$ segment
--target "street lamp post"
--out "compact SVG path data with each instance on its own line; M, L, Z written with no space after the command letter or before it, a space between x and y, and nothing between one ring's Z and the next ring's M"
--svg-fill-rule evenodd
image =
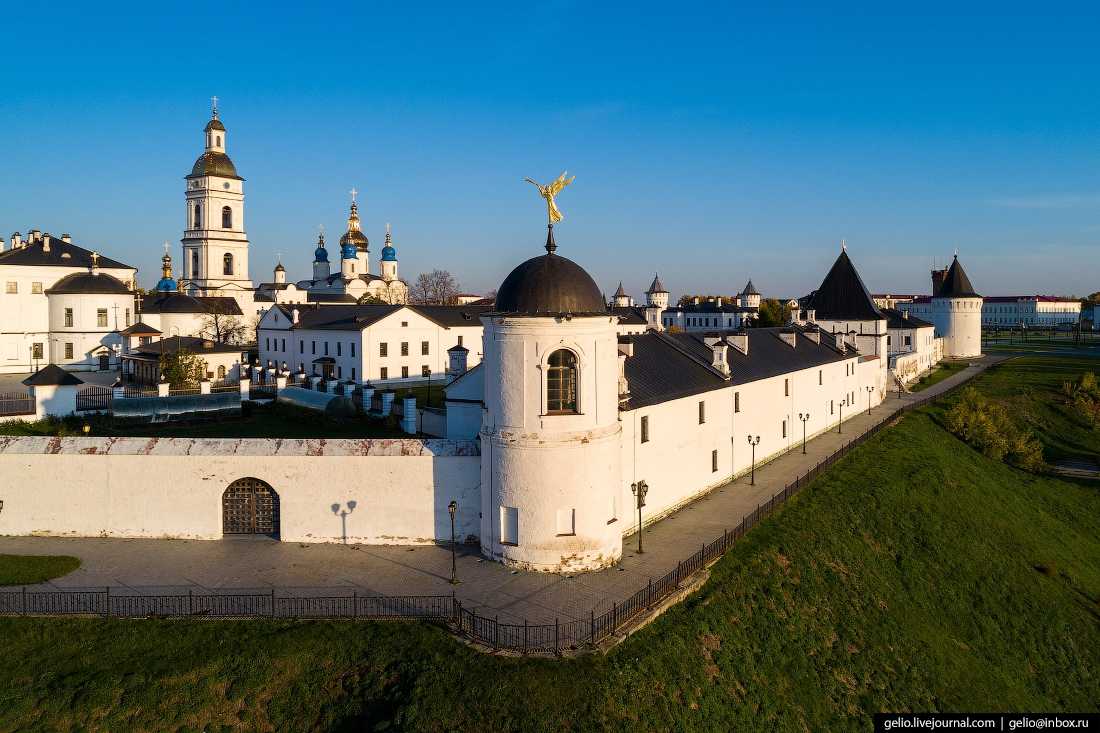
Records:
M872 385L868 385L865 389L866 389L868 396L868 415L871 415L871 396L874 389Z
M810 413L799 413L799 418L803 425L803 441L802 452L805 456L806 452L806 424L810 418Z
M636 503L638 514L638 545L637 554L643 554L642 537L642 510L645 505L645 497L648 491L648 486L644 480L632 483L631 489L636 498Z
M838 403L839 410L838 429L838 434L842 434L843 408L845 405L847 400L847 396Z
M755 447L760 443L760 435L755 436L749 435L747 437L748 442L752 449L752 458L750 478L750 485L755 485Z
M448 503L448 512L450 517L451 531L451 544L452 568L450 584L458 584L457 574L456 555L455 522L455 517L457 509L457 502L453 500Z

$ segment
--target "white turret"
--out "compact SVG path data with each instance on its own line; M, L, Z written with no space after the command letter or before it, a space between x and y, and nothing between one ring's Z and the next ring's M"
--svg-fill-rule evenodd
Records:
M662 313L668 307L669 293L660 281L658 276L655 272L655 277L646 293L647 305L646 310L647 328L663 331Z
M951 265L947 270L933 271L932 319L938 335L943 338L943 355L948 358L971 358L981 355L981 318L983 299L974 289L959 261L957 252Z
M285 268L280 261L274 268L273 277L275 284L282 284L286 282Z
M547 240L547 254L518 265L498 288L495 312L482 316L486 410L482 427L482 503L481 548L484 555L523 569L550 572L575 572L605 568L620 559L622 550L621 523L614 520L629 517L629 509L621 502L621 428L618 418L618 366L616 318L612 317L595 282L580 266L556 254L551 227Z
M632 301L628 294L625 291L622 282L620 281L618 288L614 294L613 299L613 305L616 307L629 307L632 305Z

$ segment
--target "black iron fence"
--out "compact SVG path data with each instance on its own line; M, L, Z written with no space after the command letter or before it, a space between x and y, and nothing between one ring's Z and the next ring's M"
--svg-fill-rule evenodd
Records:
M16 393L6 393L0 394L0 416L34 415L36 411L35 401L29 392L20 392Z
M77 392L75 409L78 411L109 411L113 403L113 391L111 387L102 386L98 387L94 386L85 388Z
M319 596L280 595L276 590L258 593L196 593L156 595L121 594L105 589L54 590L0 589L0 615L96 615L109 617L307 618L314 619L409 619L444 622L458 634L490 648L524 654L554 654L595 647L629 625L650 610L682 589L687 581L721 557L734 544L775 509L810 485L820 474L909 411L922 407L956 388L946 392L907 403L862 434L850 440L741 519L739 523L680 562L661 578L653 579L628 598L599 615L592 611L587 618L549 624L505 623L467 609L453 596L361 596L356 593Z

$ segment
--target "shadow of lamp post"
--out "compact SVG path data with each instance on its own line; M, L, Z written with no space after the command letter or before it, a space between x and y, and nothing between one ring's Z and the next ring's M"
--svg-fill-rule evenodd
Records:
M346 517L356 509L358 503L354 500L349 500L346 504L346 509L342 508L338 502L331 505L331 509L334 514L340 517L342 524L342 543L347 545Z
M806 433L807 429L806 425L810 417L810 413L799 413L799 418L803 425L803 439L802 452L805 456L806 452Z
M457 574L456 557L455 518L457 509L457 502L453 500L448 503L448 511L450 519L451 533L451 544L452 566L450 584L458 584Z
M761 439L759 435L755 436L749 435L747 437L748 442L752 449L752 458L750 478L750 485L755 486L755 448L759 443Z
M648 486L644 480L631 484L631 489L636 498L636 506L638 514L638 545L637 554L644 554L642 543L642 510L645 505L645 498L648 491Z

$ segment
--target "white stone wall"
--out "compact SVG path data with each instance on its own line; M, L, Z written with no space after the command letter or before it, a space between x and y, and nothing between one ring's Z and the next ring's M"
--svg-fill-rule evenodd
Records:
M757 466L789 450L800 449L804 429L798 414L810 415L805 427L807 438L836 429L842 414L845 421L868 408L866 386L872 386L871 405L877 407L884 397L877 360L854 358L624 412L622 416L622 482L618 501L620 526L625 534L637 530L637 516L631 484L644 479L649 488L642 522L653 521L685 504L702 493L750 471L754 452L747 439L749 435L761 438L754 451ZM641 443L641 418L648 417L649 442ZM705 401L705 423L699 424L698 402ZM711 470L714 450L718 450L718 471ZM841 409L839 403L850 398L855 404Z
M280 496L281 540L300 542L343 542L341 521L331 508L336 503L345 511L350 500L357 506L347 517L347 541L376 544L422 544L451 539L447 503L458 502L457 536L478 535L479 460L476 443L435 440L325 440L90 438L4 438L0 440L0 535L31 535L219 539L222 535L222 493L231 482L248 476L268 482Z
M48 361L71 370L95 370L99 368L98 354L107 349L110 353L110 368L117 368L121 344L118 333L134 322L134 300L132 294L76 294L62 293L48 295L49 338ZM106 312L106 323L100 326L99 314L101 310ZM72 344L72 357L66 357L66 344ZM72 325L67 325L66 311L71 311Z

